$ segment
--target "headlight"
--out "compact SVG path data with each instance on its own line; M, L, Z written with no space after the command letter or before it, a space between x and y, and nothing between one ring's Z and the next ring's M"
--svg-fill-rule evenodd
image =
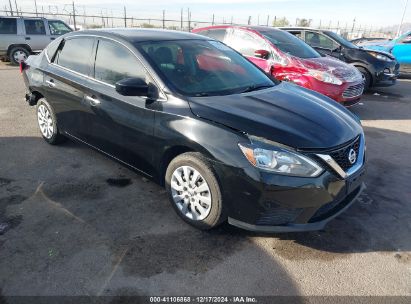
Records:
M257 147L251 145L239 144L239 146L244 155L252 165L260 169L280 174L307 177L315 177L323 172L323 168L319 166L316 162L301 154L283 148L272 146L268 149Z
M341 85L343 82L338 78L331 74L327 72L315 70L308 70L308 74L313 77L320 81L337 85Z
M393 60L389 57L380 53L372 52L368 52L369 54L378 59L384 61L391 61Z

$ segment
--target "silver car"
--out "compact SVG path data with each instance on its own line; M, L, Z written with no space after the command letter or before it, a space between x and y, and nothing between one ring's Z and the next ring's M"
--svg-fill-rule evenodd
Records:
M0 16L0 57L4 59L9 59L14 64L19 64L19 62L26 59L30 55L41 51L53 40L59 36L72 31L72 30L67 24L60 20L55 20L43 18L23 17L4 17Z

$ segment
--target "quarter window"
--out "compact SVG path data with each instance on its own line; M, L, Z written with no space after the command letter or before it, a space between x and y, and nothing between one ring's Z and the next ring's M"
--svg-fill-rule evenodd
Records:
M0 34L17 34L17 20L14 18L0 18Z
M79 37L63 41L57 54L55 60L54 60L57 64L82 74L87 75L89 74L90 61L90 57L92 52L94 40L95 39L83 37Z
M27 35L46 35L45 27L44 25L44 21L42 20L24 20L25 30Z
M113 85L120 80L127 78L141 78L145 79L146 75L145 69L135 56L128 50L124 47L116 43L103 40L99 40L95 63L95 79Z

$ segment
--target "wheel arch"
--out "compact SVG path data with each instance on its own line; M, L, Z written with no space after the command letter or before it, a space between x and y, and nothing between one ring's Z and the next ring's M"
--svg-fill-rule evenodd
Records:
M17 47L21 47L26 49L30 52L28 53L32 53L32 50L30 46L26 44L12 44L8 47L7 52L7 56L10 57L10 53L13 48Z

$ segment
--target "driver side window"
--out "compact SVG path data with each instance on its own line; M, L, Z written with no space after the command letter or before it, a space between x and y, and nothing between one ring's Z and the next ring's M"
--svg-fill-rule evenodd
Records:
M329 50L334 50L340 46L334 41L328 37L319 33L306 31L305 35L306 43L313 47L316 47Z
M111 85L115 85L116 82L125 78L139 78L146 79L146 73L145 69L136 57L126 48L116 43L104 40L99 40L96 55L94 73L94 78L98 80Z

